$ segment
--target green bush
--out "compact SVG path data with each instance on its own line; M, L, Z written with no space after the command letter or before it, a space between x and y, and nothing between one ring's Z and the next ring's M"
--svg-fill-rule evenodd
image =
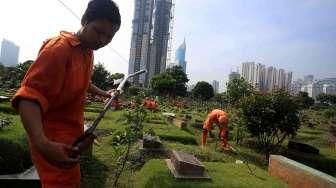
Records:
M279 92L271 95L254 95L245 99L242 104L241 110L243 119L246 123L247 129L251 135L257 139L257 145L259 150L265 151L267 155L271 152L276 151L279 147L285 140L287 138L296 134L297 130L299 129L300 123L298 111L298 106L290 97L287 93Z
M0 139L0 174L8 174L19 173L23 171L32 165L27 141L25 137L24 137L15 142L14 141L4 138Z
M329 119L332 119L336 117L336 108L329 108L325 110L324 111L323 113L324 117L325 117Z
M0 112L2 112L8 114L17 115L18 113L15 109L8 105L0 105Z

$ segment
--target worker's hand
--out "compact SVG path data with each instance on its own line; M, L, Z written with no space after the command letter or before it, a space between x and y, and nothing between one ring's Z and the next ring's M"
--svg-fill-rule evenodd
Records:
M79 156L75 158L71 158L70 155L72 153L78 153L78 148L76 147L72 147L71 145L67 145L62 143L53 142L48 140L47 141L41 142L36 144L37 149L40 154L50 163L55 166L65 169L69 169L74 167L78 164L79 160Z

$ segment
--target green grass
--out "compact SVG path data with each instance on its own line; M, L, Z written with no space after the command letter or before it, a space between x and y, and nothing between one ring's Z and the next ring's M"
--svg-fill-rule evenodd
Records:
M147 129L152 128L156 134L157 135L163 140L170 141L179 142L179 143L196 145L198 144L196 140L195 141L195 136L191 134L191 133L174 126L175 125L168 124L170 125L156 124L150 124L146 123L144 127Z
M146 188L155 187L166 188L170 187L179 188L179 187L184 188L190 187L195 188L200 187L218 187L237 188L270 187L274 188L279 187L287 187L285 183L283 183L276 179L272 177L265 171L259 168L252 165L253 170L255 167L255 172L256 176L250 175L246 165L242 164L208 162L204 163L206 167L208 173L211 178L211 181L181 181L175 180L166 166L165 161L161 160L155 160L155 159L146 163L137 176L137 187L142 187Z
M314 110L307 110L306 112L308 116L308 122L314 122L315 127L309 127L304 123L298 131L297 135L294 140L300 142L311 145L315 147L320 150L320 155L314 156L307 156L300 153L287 152L286 156L304 164L311 167L336 177L336 154L334 146L330 145L328 141L329 133L329 126L333 125L332 121L328 121L321 112Z

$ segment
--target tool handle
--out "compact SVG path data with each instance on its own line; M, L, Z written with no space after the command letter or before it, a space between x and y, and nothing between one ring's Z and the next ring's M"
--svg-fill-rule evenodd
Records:
M97 137L92 133L86 133L82 135L74 142L75 143L71 146L79 148L78 149L78 152L74 153L70 153L70 155L69 156L74 158L78 156L88 149L93 143L94 141Z

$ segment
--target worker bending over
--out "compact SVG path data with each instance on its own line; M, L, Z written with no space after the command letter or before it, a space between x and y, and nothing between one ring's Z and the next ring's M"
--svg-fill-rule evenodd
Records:
M228 135L229 131L228 126L228 113L218 109L215 109L209 113L205 121L203 126L202 137L202 143L201 143L203 147L206 145L207 136L208 132L212 129L213 124L217 124L219 128L219 137L222 142L221 147L221 149L226 150L226 151L231 149L228 143Z

